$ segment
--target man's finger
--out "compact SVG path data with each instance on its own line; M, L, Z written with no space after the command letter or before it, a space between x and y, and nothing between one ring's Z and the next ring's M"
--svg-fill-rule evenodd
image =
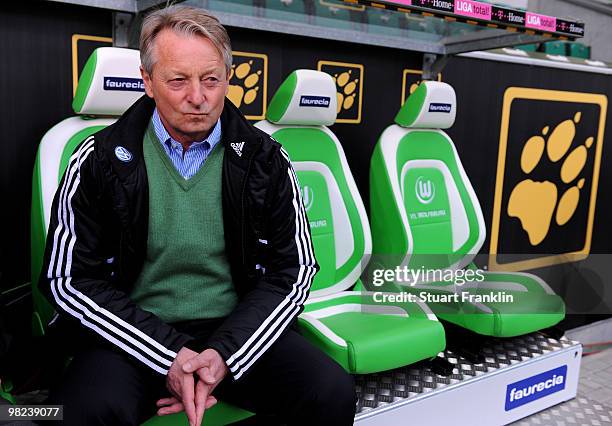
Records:
M165 406L171 405L175 403L180 402L177 398L173 397L169 397L167 398L163 398L159 399L156 403L156 406L160 407Z
M196 425L201 425L204 414L206 408L206 404L210 391L209 387L202 381L198 380L196 384L195 394L196 408Z
M200 354L190 359L184 364L183 363L182 369L184 373L193 373L199 369L206 366L210 366L210 360L202 354Z
M208 410L209 409L217 403L217 399L213 396L211 394L206 401L206 406L204 407Z
M212 372L211 368L207 366L203 367L196 371L201 380L211 385L216 383L217 381L215 377Z
M183 411L184 409L183 404L179 402L177 402L169 406L160 408L157 412L158 415L163 416L161 415L166 415L178 413Z
M182 400L181 400L189 421L190 426L196 426L196 415L194 397L195 399L194 390L195 386L194 382L194 378L192 374L187 374L183 376L182 385Z
M177 381L172 383L170 382L167 383L167 390L170 392L171 396L175 398L180 401L182 398L179 392L181 388L181 382L177 380Z

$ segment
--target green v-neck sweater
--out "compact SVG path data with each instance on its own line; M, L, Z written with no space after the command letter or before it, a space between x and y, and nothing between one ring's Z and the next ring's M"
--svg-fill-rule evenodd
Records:
M148 177L149 197L149 223L146 259L130 297L142 308L153 313L168 323L180 321L223 317L228 315L238 302L225 252L224 230L221 195L221 176L224 151L221 143L217 144L194 176L187 181L179 174L161 145L150 122L143 141L144 157Z

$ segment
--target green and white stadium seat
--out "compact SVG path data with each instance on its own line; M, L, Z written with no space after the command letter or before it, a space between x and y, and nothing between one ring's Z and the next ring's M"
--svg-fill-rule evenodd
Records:
M384 130L375 148L371 162L370 179L371 212L373 243L373 258L384 263L386 259L395 259L388 266L404 265L411 269L455 271L467 268L475 269L473 259L482 247L486 232L482 211L474 190L464 170L453 142L443 130L453 126L457 104L454 89L446 83L428 81L421 84L401 108L395 119L395 123ZM553 326L564 318L566 308L561 298L539 277L525 273L506 273L481 271L483 278L459 285L436 278L438 282L421 281L412 286L403 284L400 289L416 292L425 290L435 294L466 293L468 300L456 303L430 304L438 317L479 334L500 337L516 336ZM514 297L514 302L486 303L475 302L471 295L492 293L501 291Z
M139 71L140 60L138 51L111 47L103 47L95 50L86 62L80 77L72 106L77 116L67 118L54 126L43 136L38 149L33 173L31 219L31 272L33 299L34 304L33 329L36 334L42 334L53 314L53 309L38 289L37 283L41 269L53 198L75 147L87 137L111 124L143 94L144 89L136 90L110 90L105 85L105 78L111 77L106 85L113 85L112 77L118 77L135 79L142 84Z
M32 286L34 306L33 323L33 331L37 334L43 334L47 324L53 315L53 308L38 290L37 283L41 267L53 198L75 147L87 137L111 124L137 100L144 94L139 68L140 64L139 51L135 50L111 47L103 47L95 50L89 58L81 74L72 106L77 116L67 118L50 129L43 137L39 146L34 169L31 217L31 238ZM220 401L206 412L204 425L209 426L223 425L241 420L253 414L224 402ZM188 421L184 413L173 415L155 416L144 424L151 426L187 425ZM121 90L112 83L121 81L131 84L130 90Z
M445 348L445 337L443 327L426 305L418 303L382 304L374 301L372 293L353 289L368 261L371 251L371 232L364 206L340 143L328 126L335 122L337 101L335 84L331 76L322 72L310 70L297 70L290 74L277 91L270 103L265 120L255 124L283 145L290 158L297 175L310 226L315 253L320 269L313 282L310 294L299 322L303 335L325 352L351 373L363 374L395 368L433 357Z

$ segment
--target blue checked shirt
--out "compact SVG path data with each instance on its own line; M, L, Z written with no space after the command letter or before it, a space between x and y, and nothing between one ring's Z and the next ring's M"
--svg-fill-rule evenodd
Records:
M181 176L187 180L194 176L201 167L212 150L221 139L221 122L219 118L208 138L202 141L192 143L183 156L183 146L178 142L172 138L165 128L160 118L157 108L155 108L152 118L154 129L157 137L161 143L174 166Z

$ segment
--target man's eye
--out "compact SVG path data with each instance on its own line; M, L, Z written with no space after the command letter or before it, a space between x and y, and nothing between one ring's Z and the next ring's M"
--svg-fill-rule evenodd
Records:
M176 79L171 79L169 82L170 85L174 86L178 86L182 85L185 81L185 79L183 78L174 78Z
M219 83L219 79L218 79L215 77L208 77L203 80L203 81L205 85L210 86L215 86Z

